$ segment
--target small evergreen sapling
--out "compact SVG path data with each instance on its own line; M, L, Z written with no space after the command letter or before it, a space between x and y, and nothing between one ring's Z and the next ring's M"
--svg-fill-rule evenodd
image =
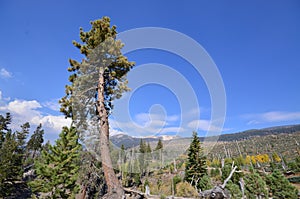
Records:
M78 175L79 167L79 158L81 146L78 142L78 136L76 130L76 128L72 127L68 128L64 126L59 136L59 138L54 146L50 145L42 151L41 157L35 162L35 166L37 177L34 181L30 182L30 186L32 187L32 191L37 194L44 193L43 195L47 195L52 198L74 198L76 193L79 191L79 187L77 183L76 183Z

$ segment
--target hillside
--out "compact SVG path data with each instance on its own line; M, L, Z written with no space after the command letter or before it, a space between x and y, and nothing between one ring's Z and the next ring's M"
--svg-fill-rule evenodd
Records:
M244 156L248 155L267 154L271 155L274 153L276 153L283 157L287 159L293 159L300 155L300 147L299 143L300 139L300 131L293 133L286 133L276 134L261 136L254 136L250 138L238 141L221 141L216 144L213 149L208 152L210 158L220 158L220 157L224 158L237 157L240 155Z
M300 134L299 125L292 125L288 126L272 127L262 129L250 130L234 134L220 136L218 143L208 142L203 142L203 146L209 165L208 171L210 179L213 185L221 184L222 180L220 174L215 174L216 168L220 167L223 158L228 168L232 168L231 163L232 159L237 164L241 164L241 171L243 172L245 180L250 180L246 175L250 175L249 165L253 163L246 163L247 157L255 158L255 161L263 161L258 163L254 163L254 168L257 170L256 179L259 172L262 176L267 175L273 175L269 172L275 167L281 169L281 172L286 174L287 178L294 180L294 186L299 187L298 179L299 173L296 167L291 167L300 154ZM127 135L114 136L115 139L120 138L119 143L126 141L135 141L138 145L125 151L124 156L127 162L123 167L135 172L142 172L138 167L134 168L134 162L139 162L141 157L145 158L146 166L145 174L141 179L141 186L134 188L140 191L144 191L143 185L147 183L151 189L151 193L155 195L173 195L172 188L174 186L177 193L180 191L186 190L189 186L181 184L184 177L186 161L188 156L186 152L191 142L191 138L176 138L163 141L163 151L153 151L159 138L143 138L144 141L149 142L152 149L151 153L144 154L139 152L140 148L139 143L141 138L133 138ZM116 154L115 165L117 166L120 161L120 153ZM264 155L271 159L265 160L259 160L258 157L262 157ZM274 159L273 154L278 154L279 160ZM241 198L236 195L232 198ZM172 184L176 182L179 185ZM232 192L237 191L232 189ZM220 170L223 172L226 170ZM289 170L284 170L286 168Z
M261 129L253 129L241 132L230 134L224 134L219 137L219 141L232 141L248 139L252 137L259 136L275 135L282 134L289 134L294 133L300 131L300 124L295 125L279 126L265 128Z
M253 129L235 133L229 134L223 134L219 136L218 141L221 142L227 142L234 141L247 140L247 139L259 136L277 135L282 134L292 134L300 131L300 124L296 124L298 125L279 126L271 127L260 129ZM121 147L122 143L125 147L125 148L129 148L134 147L139 145L141 138L133 137L126 134L117 134L119 135L115 135L110 138L111 142L118 147ZM165 140L166 144L170 142L170 139L166 140L161 136L157 136L159 137L152 136L154 137L146 137L142 138L144 141L149 142L156 142L160 139ZM181 141L185 142L191 140L188 138L182 138L175 136L174 135L174 139L176 139L176 141ZM200 140L203 141L205 137L200 137Z
M217 143L213 142L204 142L203 146L206 154L209 159L233 158L241 155L245 157L248 155L267 154L271 157L273 153L276 153L288 160L293 159L299 155L300 151L299 145L300 139L300 125L291 125L287 126L271 127L265 129L249 130L243 132L232 134L221 135ZM185 137L175 137L172 139L164 140L163 137L147 137L142 140L150 145L152 149L154 149L159 139L163 140L164 149L162 153L163 163L165 166L183 154L185 154L191 142L191 138ZM129 152L132 148L139 152L139 146L141 138L132 137L124 134L120 134L111 137L111 141L115 146L119 147L123 144L128 150L125 151ZM202 136L201 141L205 140ZM115 162L118 159L116 155Z

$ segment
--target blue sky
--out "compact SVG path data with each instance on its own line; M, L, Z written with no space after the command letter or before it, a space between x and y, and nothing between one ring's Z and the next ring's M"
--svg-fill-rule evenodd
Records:
M64 85L68 83L68 58L81 59L79 52L72 44L72 40L79 40L79 26L87 30L91 27L88 22L109 15L112 24L116 24L118 32L145 27L156 27L167 28L182 33L198 42L207 52L217 67L224 83L226 94L226 116L223 132L228 133L249 129L280 125L300 123L300 95L299 91L300 79L300 5L299 1L223 1L219 2L191 1L187 3L172 1L89 1L84 3L80 1L16 1L2 0L0 4L1 47L0 52L0 112L12 111L15 124L29 120L34 126L42 122L47 132L46 139L55 139L61 126L67 123L58 111L57 100L64 95ZM153 79L163 77L169 82L174 84L174 89L155 84L143 85L125 96L130 97L129 104L122 104L122 100L116 103L116 107L125 107L129 112L130 118L122 118L122 112L116 110L111 118L112 132L123 131L135 136L159 134L172 134L189 135L193 129L204 135L211 123L211 99L207 84L188 61L172 53L155 49L145 49L127 53L128 58L136 63L136 70L147 65L154 71ZM193 103L189 88L194 92L201 114L195 113L196 106L181 110L180 106L187 107ZM130 85L144 78L128 74ZM161 72L162 66L179 73L166 74ZM190 86L181 88L180 78L189 82ZM181 48L175 41L174 46Z

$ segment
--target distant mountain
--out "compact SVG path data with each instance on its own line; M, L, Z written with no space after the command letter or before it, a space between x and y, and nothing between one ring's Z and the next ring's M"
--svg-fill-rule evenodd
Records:
M115 145L119 147L121 147L123 144L125 148L129 148L137 146L140 144L140 140L143 139L143 141L150 142L158 141L161 138L159 137L149 137L139 138L130 136L126 134L118 134L111 137L110 136L110 141Z
M298 125L293 125L279 126L271 127L260 129L254 129L248 130L241 132L230 134L224 134L220 136L218 140L221 141L236 141L248 139L252 137L261 136L273 135L284 134L289 134L293 133L298 132L300 131L300 124L296 124Z
M300 124L295 125L279 126L265 128L261 129L253 129L231 134L224 134L219 136L218 141L225 142L244 140L251 139L249 138L260 136L274 135L283 134L289 134L297 132L300 132ZM142 139L147 142L156 142L160 139L165 141L169 141L173 139L188 139L186 138L181 138L177 136L164 135L156 136L150 136L141 138L135 137L130 136L126 134L116 134L118 135L111 136L110 141L115 145L119 147L123 144L125 148L129 148L134 147L139 145L141 139ZM201 137L200 140L203 141L205 137Z

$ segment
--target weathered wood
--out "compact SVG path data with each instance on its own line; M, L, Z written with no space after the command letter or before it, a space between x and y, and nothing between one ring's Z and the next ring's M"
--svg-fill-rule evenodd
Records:
M231 196L230 192L226 189L225 188L227 183L231 178L234 173L235 171L236 173L237 166L234 166L234 162L233 161L232 168L232 169L229 175L224 181L222 185L215 186L213 189L207 190L204 191L199 193L200 197L200 198L205 199L230 199L231 197Z
M123 188L125 192L126 199L149 199L149 196L148 196L144 193L137 190L135 190L127 188Z
M243 178L240 178L239 182L242 193L242 199L246 198L245 197L244 185L245 185Z
M231 196L228 190L224 188L221 187L223 186L216 186L212 189L203 191L204 192L200 192L200 198L205 199L230 199L231 197Z
M229 176L225 179L223 184L221 186L222 189L225 189L225 187L228 181L229 181L236 170L237 168L237 166L234 166L234 167L231 171Z

